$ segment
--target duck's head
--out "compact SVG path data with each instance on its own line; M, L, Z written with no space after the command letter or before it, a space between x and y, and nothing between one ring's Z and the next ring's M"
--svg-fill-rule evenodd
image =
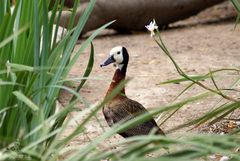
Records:
M112 63L115 65L113 66L115 66L121 70L124 66L126 69L129 60L129 56L126 48L121 46L116 46L118 47L115 47L110 50L110 54L109 54L110 56L99 66L101 67L106 66Z

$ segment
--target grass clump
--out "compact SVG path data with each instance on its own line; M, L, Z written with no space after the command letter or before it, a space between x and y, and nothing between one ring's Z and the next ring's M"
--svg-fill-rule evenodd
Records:
M74 64L96 36L101 30L111 24L111 22L98 29L87 39L83 42L78 50L73 54L73 50L80 34L92 11L96 0L91 0L83 13L79 19L76 27L73 27L73 21L75 17L77 7L80 7L80 0L75 1L70 20L68 29L64 29L63 35L59 40L58 33L62 28L59 25L59 18L62 12L64 1L56 0L52 7L49 6L51 0L31 0L33 1L18 0L15 5L12 5L10 0L3 0L0 6L0 102L0 160L44 160L57 159L62 148L75 136L79 133L72 133L65 139L61 140L59 137L66 127L65 119L70 112L74 110L74 105L78 102L84 100L77 92L83 85L85 81L82 81L80 86L77 91L72 90L64 85L67 75ZM61 89L66 90L74 95L74 98L60 111L56 113L58 95ZM86 77L90 74L94 58L93 60L94 49L92 44L89 62L84 76ZM49 8L52 8L51 12Z

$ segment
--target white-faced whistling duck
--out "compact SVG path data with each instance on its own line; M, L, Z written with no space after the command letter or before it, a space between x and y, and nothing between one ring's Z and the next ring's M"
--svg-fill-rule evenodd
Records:
M132 119L138 115L144 113L148 112L141 104L135 101L128 98L125 94L125 89L123 88L121 92L117 95L108 103L104 106L103 111L104 116L107 122L110 127L114 124L117 123L121 123L128 120ZM123 80L125 79L129 57L128 53L125 47L117 46L119 47L115 47L110 51L110 55L109 58L100 65L101 67L106 66L112 63L116 66L116 70L111 83L107 92L106 96L111 93L114 88ZM155 134L160 134L164 135L164 132L159 128L157 124L152 117L151 119L147 121L120 133L119 134L125 138L128 137L139 135L145 135L149 134L152 130L156 130Z

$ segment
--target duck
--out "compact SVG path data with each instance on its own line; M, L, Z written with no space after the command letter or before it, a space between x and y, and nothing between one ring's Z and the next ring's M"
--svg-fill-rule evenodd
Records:
M116 124L120 124L130 120L138 116L139 114L148 113L148 112L144 106L138 102L128 98L125 92L125 86L124 86L119 94L118 94L103 107L102 110L104 117L109 126L111 127ZM100 63L100 67L108 66L109 64L113 64L116 68L115 72L113 76L112 81L108 89L105 97L107 97L113 90L121 81L125 80L129 60L129 56L128 52L126 48L122 46L117 46L113 48L110 51L109 57L101 64ZM153 131L155 133L153 134L165 135L162 129L159 128L157 124L153 118L150 119L144 122L119 133L122 137L126 138L134 136L143 135L147 135Z

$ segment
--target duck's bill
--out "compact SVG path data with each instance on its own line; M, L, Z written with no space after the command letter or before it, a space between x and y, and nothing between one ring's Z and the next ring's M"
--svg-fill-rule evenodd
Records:
M114 58L112 57L114 56L111 56L101 64L100 63L100 67L106 66L110 64L115 62Z

